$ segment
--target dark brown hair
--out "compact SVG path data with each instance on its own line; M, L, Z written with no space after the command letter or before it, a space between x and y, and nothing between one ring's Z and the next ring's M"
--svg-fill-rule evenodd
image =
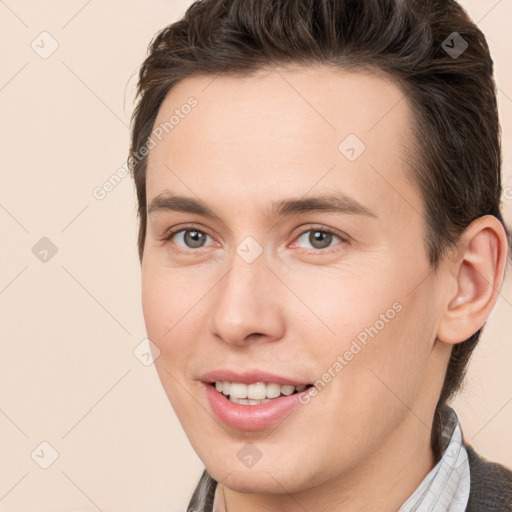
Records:
M147 159L140 151L150 137L159 108L169 90L180 80L198 74L221 74L244 75L275 65L297 64L308 65L323 64L351 70L359 69L376 70L394 78L408 99L414 119L410 152L411 176L419 187L424 201L425 217L425 247L433 270L455 244L466 227L477 218L487 214L494 215L503 223L500 211L501 185L501 159L500 132L492 61L485 37L455 0L203 0L192 3L182 19L161 30L152 41L139 73L138 100L132 119L132 134L129 163L137 189L139 219L139 256L142 261L146 230L146 197L145 182ZM461 387L469 359L480 335L480 329L467 340L454 346L436 411L432 433L432 445L436 458L440 457L439 433L443 420L442 407Z

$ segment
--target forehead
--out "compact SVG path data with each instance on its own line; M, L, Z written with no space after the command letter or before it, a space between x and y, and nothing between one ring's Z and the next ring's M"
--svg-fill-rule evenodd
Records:
M303 196L313 189L319 192L335 189L347 192L364 202L366 196L373 203L386 202L391 209L411 208L411 202L418 203L418 196L408 177L405 152L410 142L410 108L402 90L388 77L369 72L355 72L318 66L305 68L299 66L267 69L248 76L206 75L189 77L179 82L169 93L160 107L153 130L161 129L148 158L147 191L148 199L166 190L190 193L191 188L200 195L206 192L223 200L229 195L244 204L256 196L279 200L285 188L288 195Z

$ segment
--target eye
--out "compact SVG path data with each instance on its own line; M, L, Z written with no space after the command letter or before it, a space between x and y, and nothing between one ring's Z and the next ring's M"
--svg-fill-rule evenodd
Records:
M165 241L172 241L179 247L186 249L195 249L200 248L205 246L207 240L212 238L206 233L197 229L180 229L168 233L164 236Z
M333 241L344 242L347 241L340 236L331 231L324 228L320 229L316 228L314 229L309 229L301 233L297 239L297 243L307 244L309 243L312 248L318 250L322 250L330 247ZM311 248L307 246L303 248Z

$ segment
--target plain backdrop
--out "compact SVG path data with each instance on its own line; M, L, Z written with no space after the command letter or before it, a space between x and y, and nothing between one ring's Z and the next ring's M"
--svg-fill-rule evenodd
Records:
M82 0L54 1L0 0L0 130L1 152L0 193L0 512L152 511L157 512L184 510L204 466L189 445L152 366L143 364L145 330L140 301L140 268L136 250L137 228L134 187L128 176L100 201L92 193L122 166L127 156L136 71L145 56L148 43L157 31L180 17L191 3L187 0L118 1ZM509 274L471 364L464 393L453 403L467 439L487 457L512 467L512 365L512 286ZM510 64L512 0L470 0L462 2L487 36L495 62L503 131L505 196L504 205L507 220L512 223L512 75Z

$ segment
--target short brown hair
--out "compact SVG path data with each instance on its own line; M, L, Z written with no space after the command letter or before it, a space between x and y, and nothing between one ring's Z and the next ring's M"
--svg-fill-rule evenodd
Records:
M500 211L501 185L501 159L500 132L492 61L485 37L455 0L202 0L193 2L182 19L161 30L152 41L139 73L138 100L132 119L132 134L129 163L137 189L139 219L139 257L142 262L146 230L146 156L140 157L140 149L150 137L159 108L169 90L180 80L198 74L221 74L242 75L280 64L328 64L344 69L375 69L393 77L408 99L414 116L411 151L411 175L419 187L425 206L425 246L431 265L435 269L447 250L453 247L466 227L477 218L489 214L503 221ZM469 359L480 335L480 329L465 341L453 347L435 416L432 432L432 446L436 457L440 457L439 432L442 421L441 408L461 387ZM457 45L459 55L449 50Z

